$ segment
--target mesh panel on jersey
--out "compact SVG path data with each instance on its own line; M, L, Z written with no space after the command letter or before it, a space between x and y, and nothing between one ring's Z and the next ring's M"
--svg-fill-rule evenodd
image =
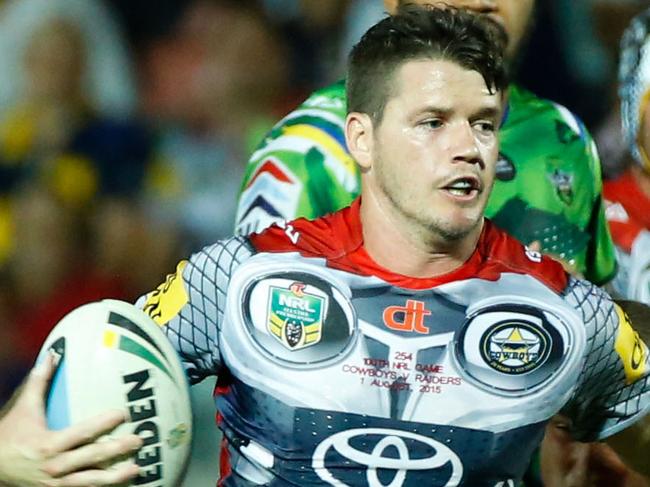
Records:
M254 252L247 239L239 237L219 242L202 250L193 256L184 272L184 278L187 288L189 300L178 315L165 328L169 339L177 344L176 349L180 351L191 383L198 382L208 375L217 373L220 362L218 335L226 302L226 294L231 275L241 262L249 257Z
M586 327L587 339L586 359L578 381L578 387L566 410L567 414L574 420L574 435L580 440L592 440L599 437L602 432L612 428L641 411L644 407L642 395L647 393L647 378L642 379L633 384L626 385L623 364L615 348L618 326L618 319L611 298L596 286L585 281L572 280L566 291L566 297L581 313Z

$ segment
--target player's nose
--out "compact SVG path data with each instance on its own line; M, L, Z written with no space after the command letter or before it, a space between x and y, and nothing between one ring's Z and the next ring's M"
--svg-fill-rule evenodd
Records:
M484 164L473 129L469 123L463 123L458 126L455 132L455 142L453 149L453 158L454 162L465 162L471 164L478 164L481 169L484 168Z

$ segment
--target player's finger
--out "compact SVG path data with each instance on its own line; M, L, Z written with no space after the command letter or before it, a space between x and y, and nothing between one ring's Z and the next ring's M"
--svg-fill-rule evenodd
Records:
M91 442L103 434L108 433L121 424L127 419L126 412L119 410L110 410L105 412L71 426L63 430L58 431L51 433L50 444L51 450L55 452L62 452Z
M42 469L44 472L53 477L61 477L72 472L92 467L96 467L107 462L114 461L126 455L131 454L138 450L142 445L142 440L136 435L129 435L115 439L88 444L79 448L62 453L46 461Z
M575 442L571 444L571 451L570 455L573 462L571 469L565 477L565 483L566 487L578 487L587 485L589 450L589 444Z
M104 470L99 469L82 471L73 473L59 479L53 484L57 487L77 487L102 486L122 484L132 479L137 476L139 471L137 465L130 463L115 468Z
M34 366L28 377L18 398L16 403L33 410L38 410L39 414L44 414L44 403L46 392L53 374L56 367L54 358L52 354L48 353L40 363Z

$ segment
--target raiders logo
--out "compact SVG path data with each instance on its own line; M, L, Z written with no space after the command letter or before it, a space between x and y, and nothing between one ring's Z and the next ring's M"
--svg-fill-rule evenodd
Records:
M497 179L501 181L511 181L515 178L516 174L516 169L512 161L503 153L499 153L499 157L496 164L495 173Z

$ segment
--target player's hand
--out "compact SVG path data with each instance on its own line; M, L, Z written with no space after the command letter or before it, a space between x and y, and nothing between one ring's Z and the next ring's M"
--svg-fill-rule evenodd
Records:
M541 449L541 470L544 487L650 487L650 482L645 477L626 466L611 447L603 443L582 443L573 440L569 432L570 426L570 420L560 415L553 417L547 426Z
M123 462L112 468L105 467L110 462L133 454L142 446L142 441L136 434L99 442L94 441L100 436L111 431L126 420L125 412L111 411L60 431L49 431L46 423L44 397L55 367L53 358L49 355L40 365L34 368L12 406L0 420L0 485L7 487L33 487L37 486L64 487L103 486L123 483L138 475L138 468L133 461Z

